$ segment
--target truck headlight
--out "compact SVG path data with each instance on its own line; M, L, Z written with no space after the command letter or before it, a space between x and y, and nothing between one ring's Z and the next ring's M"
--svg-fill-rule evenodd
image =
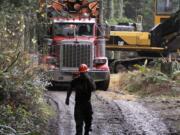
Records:
M94 65L101 65L106 64L107 60L108 59L102 58L98 59L94 59L94 63L93 61Z

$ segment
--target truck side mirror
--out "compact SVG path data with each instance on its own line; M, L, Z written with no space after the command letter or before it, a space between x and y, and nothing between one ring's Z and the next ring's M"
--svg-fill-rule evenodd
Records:
M53 34L52 25L50 25L52 24L48 25L47 35L52 36Z
M52 45L53 40L52 37L51 39L49 35L45 35L43 39L43 43L46 45Z
M107 28L105 24L101 25L99 25L101 24L97 25L97 31L98 29L97 36L100 37L105 37L106 35Z
M105 30L105 38L109 38L108 39L110 38L110 34L111 28L109 25L106 25Z

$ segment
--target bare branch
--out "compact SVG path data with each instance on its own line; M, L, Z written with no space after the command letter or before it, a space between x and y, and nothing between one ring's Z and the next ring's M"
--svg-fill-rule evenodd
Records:
M20 53L19 51L15 59L3 72L8 72L11 67L15 64L18 59L20 55Z

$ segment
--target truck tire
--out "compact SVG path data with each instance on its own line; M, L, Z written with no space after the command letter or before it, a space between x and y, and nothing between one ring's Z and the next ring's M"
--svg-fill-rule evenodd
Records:
M109 87L110 79L110 74L108 78L109 79L96 83L97 89L107 91Z
M55 82L56 81L51 81L51 84L45 87L50 91L63 91L66 90L64 91L68 90L69 86L68 84Z
M47 85L46 88L48 91L54 91L56 89L56 85L52 82L50 82L52 81L48 82L52 84Z
M116 63L118 64L115 64L114 71L116 73L123 72L127 71L126 67L120 63Z

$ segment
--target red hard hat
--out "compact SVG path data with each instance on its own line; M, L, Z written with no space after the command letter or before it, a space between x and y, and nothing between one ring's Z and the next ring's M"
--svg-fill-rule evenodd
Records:
M85 64L81 64L79 68L79 72L82 73L89 71L88 70L88 66Z

